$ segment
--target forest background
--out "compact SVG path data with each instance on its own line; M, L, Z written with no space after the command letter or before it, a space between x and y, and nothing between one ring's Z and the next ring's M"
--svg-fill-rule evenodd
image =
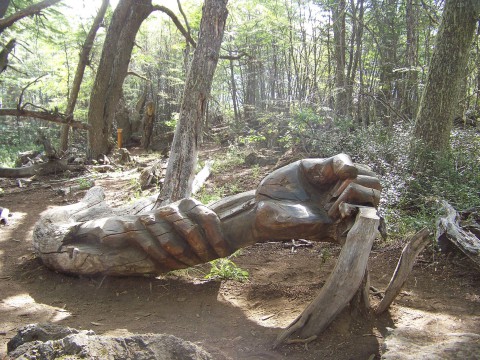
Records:
M365 0L281 1L231 0L228 6L229 14L202 131L203 141L228 144L227 157L242 161L246 148L269 148L281 153L291 148L309 156L327 157L341 152L351 155L354 161L369 165L381 176L384 189L381 210L392 233L401 236L426 224L432 225L441 199L445 199L460 211L480 205L480 139L478 131L480 111L480 28L477 20L474 37L468 52L468 64L459 77L460 93L451 110L450 147L432 165L416 167L412 146L415 141L415 121L427 79L445 5L453 1L431 0ZM8 65L1 74L0 95L2 108L27 108L61 114L66 113L78 58L101 1L62 1L18 22L2 31L0 41L6 50L11 39L16 39L16 45L8 55ZM138 33L112 128L112 142L119 117L142 118L147 102L153 102L155 110L154 136L161 138L173 130L177 121L186 77L194 50L166 13L154 12L143 22ZM41 129L59 150L61 127L57 124L36 119L1 117L2 139L0 143L0 166L13 166L18 153L37 146L34 141ZM109 7L92 46L74 112L75 121L86 122L91 94L106 34L114 10ZM197 39L201 20L202 1L163 2L176 16L193 39ZM86 131L76 129L70 139L69 154L87 153ZM18 0L11 2L6 17L37 2Z

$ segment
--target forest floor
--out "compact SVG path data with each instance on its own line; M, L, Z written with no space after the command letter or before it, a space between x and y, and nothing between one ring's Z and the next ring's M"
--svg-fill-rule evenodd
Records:
M98 334L117 335L147 333L169 333L201 345L217 359L340 359L380 359L385 338L394 329L404 329L395 346L395 354L407 354L406 358L457 359L480 358L480 276L467 260L449 259L426 251L420 255L405 287L389 311L381 317L353 315L347 308L318 339L306 345L296 344L270 349L274 339L313 299L334 266L340 248L327 244L317 244L312 248L299 248L294 252L282 242L263 243L243 250L233 259L236 264L250 273L246 282L205 280L204 276L209 270L209 265L153 278L74 277L54 272L44 267L34 254L32 244L32 232L35 224L43 212L50 208L76 202L84 195L85 189L66 196L60 194L57 189L79 184L78 179L65 179L63 175L35 179L30 185L21 187L13 180L0 179L4 194L0 199L0 206L9 208L13 215L6 226L0 224L0 359L6 358L6 344L22 326L31 323L52 322L79 329L92 329ZM389 281L401 251L401 245L377 240L370 258L371 285L383 290ZM140 172L131 170L101 175L94 183L105 187L108 201L114 205L131 199ZM241 178L243 187L256 187L258 180L250 181L252 169L240 165L226 174L213 176L206 186L221 186ZM153 157L138 153L136 157L151 162ZM461 352L466 342L465 333L468 337L470 352ZM259 169L265 175L269 167Z

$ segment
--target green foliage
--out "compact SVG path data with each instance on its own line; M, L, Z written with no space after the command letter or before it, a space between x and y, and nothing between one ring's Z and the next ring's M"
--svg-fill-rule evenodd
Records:
M221 157L216 159L212 167L212 173L215 174L227 172L243 164L245 159L246 154L238 148L234 146L230 146L226 154Z
M38 120L26 122L25 121L0 120L0 131L2 135L2 140L0 143L0 167L14 167L19 154L21 152L32 150L44 150L40 145L36 144L36 140L40 130L44 133L51 142L53 146L57 146L59 138L58 127L47 122Z
M94 181L90 179L80 178L81 179L77 179L77 182L80 187L80 189L85 190L90 188L94 186Z
M224 191L223 187L218 187L212 188L202 187L199 192L195 193L195 198L201 202L202 203L207 205L214 202L219 200L224 197Z
M138 178L133 178L129 181L130 185L130 189L129 192L131 195L131 201L137 200L141 198L142 196L142 189Z
M228 280L243 281L248 280L249 275L248 271L244 270L237 266L234 262L227 258L220 258L210 262L211 266L210 272L204 277L207 279L215 279Z

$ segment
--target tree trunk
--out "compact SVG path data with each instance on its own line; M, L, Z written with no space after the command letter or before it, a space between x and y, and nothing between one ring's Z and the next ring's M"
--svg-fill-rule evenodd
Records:
M425 89L422 98L414 129L414 140L412 144L410 156L412 163L421 169L429 167L431 156L440 157L449 150L449 138L453 123L453 116L460 89L460 81L468 62L470 46L472 41L480 5L474 0L446 0L440 28L437 36L435 50L433 54L429 70Z
M189 197L197 160L197 147L207 103L209 97L215 69L217 64L227 16L227 0L206 0L203 9L198 42L187 77L181 106L179 120L176 128L163 187L156 204L166 204L179 199Z
M11 39L0 52L0 73L1 73L6 70L8 63L8 57L14 48L16 44L16 43L15 39Z
M406 57L407 63L406 61L407 70L405 78L403 97L403 110L408 118L413 118L416 112L418 101L418 69L417 71L418 63L417 38L418 14L418 8L413 0L407 0L405 12L407 32Z
M137 32L142 23L154 9L150 0L121 0L114 11L110 25L107 32L100 62L91 95L88 116L88 122L91 126L88 135L88 156L95 159L101 154L107 154L111 148L112 124L117 104L120 97L123 83L128 71L128 67Z
M145 149L149 149L151 143L153 131L155 115L155 111L154 104L151 100L146 104L143 123L143 127L142 146Z
M109 4L109 0L103 0L100 8L95 18L91 28L86 38L81 51L73 83L68 101L66 112L67 116L73 117L73 112L75 107L86 66L88 65L90 54L96 34L102 22ZM60 149L62 152L66 152L68 148L69 134L70 126L64 125L62 129L60 141Z
M393 102L395 86L395 74L393 71L396 65L398 35L396 23L397 11L397 4L398 0L387 0L378 5L375 1L375 7L379 7L377 11L377 15L379 23L379 31L383 32L379 40L379 86L376 95L376 114L385 126L392 126L393 124L391 107L393 107Z
M334 37L334 53L336 65L335 82L335 110L338 114L343 116L347 115L347 101L346 82L345 71L346 57L345 22L346 0L339 0L337 5L332 8L333 31Z

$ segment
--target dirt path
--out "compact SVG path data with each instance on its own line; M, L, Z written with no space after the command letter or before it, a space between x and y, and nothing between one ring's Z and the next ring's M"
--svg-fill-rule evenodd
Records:
M0 359L5 356L7 343L20 327L29 323L50 321L80 329L92 329L98 334L154 333L169 333L200 344L217 359L363 359L379 358L384 338L391 328L414 326L418 334L412 339L419 347L432 346L447 342L445 334L480 333L480 279L467 263L453 265L444 259L433 262L431 258L420 259L396 304L389 313L378 319L353 317L347 309L316 341L306 347L302 345L285 346L273 351L271 345L281 328L289 324L313 298L332 268L339 249L330 245L318 244L312 249L299 249L295 254L281 243L269 243L245 249L233 260L251 274L246 283L206 281L202 278L209 266L157 278L79 278L56 273L45 268L34 256L31 242L33 226L42 212L51 207L65 204L65 198L50 187L19 188L4 181L1 186L5 189L5 195L0 200L0 206L9 208L13 214L8 226L0 226ZM370 262L372 285L381 289L387 284L399 254L400 248L374 249ZM101 180L109 185L108 196L119 202L119 194L129 187L130 179L117 177ZM67 201L73 202L81 196L81 192ZM453 351L449 358L461 358Z

